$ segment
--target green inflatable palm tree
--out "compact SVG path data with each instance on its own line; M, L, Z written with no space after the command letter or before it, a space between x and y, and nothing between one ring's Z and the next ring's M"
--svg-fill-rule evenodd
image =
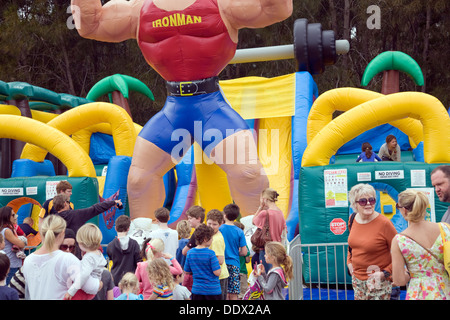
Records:
M119 74L114 74L114 75L106 77L95 84L87 94L86 99L95 101L101 96L108 94L111 103L117 104L125 109L131 117L131 111L128 104L129 92L130 90L138 92L145 95L153 101L154 101L154 96L152 92L142 81L130 76Z
M414 59L405 53L398 51L387 51L380 54L370 61L365 70L361 82L361 86L367 86L376 74L383 71L382 93L387 94L399 92L399 71L407 73L414 81L417 85L422 86L424 82L423 74L420 67Z

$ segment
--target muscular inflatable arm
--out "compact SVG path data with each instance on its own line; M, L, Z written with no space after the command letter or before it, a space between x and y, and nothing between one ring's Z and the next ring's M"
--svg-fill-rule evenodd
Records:
M143 0L114 0L110 1L103 6L100 0L71 0L72 12L77 29L81 37L108 42L119 42L130 39L136 38L137 29L139 18L139 13L142 6Z
M246 28L262 28L286 19L292 14L293 8L292 0L219 0L219 5L223 16L233 28L237 29Z

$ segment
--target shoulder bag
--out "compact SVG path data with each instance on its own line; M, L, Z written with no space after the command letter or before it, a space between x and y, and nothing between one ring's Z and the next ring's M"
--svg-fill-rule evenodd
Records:
M252 248L255 252L258 251L258 252L262 249L264 249L265 243L270 241L272 240L271 238L269 226L269 213L270 212L266 211L266 218L264 226L261 228L257 228L253 235L251 237L251 242L253 246L253 248Z
M443 249L444 265L447 272L450 276L450 242L446 240L446 234L443 228L442 223L439 223L440 233L441 231L441 236L443 243ZM450 227L447 223L446 225L449 229Z

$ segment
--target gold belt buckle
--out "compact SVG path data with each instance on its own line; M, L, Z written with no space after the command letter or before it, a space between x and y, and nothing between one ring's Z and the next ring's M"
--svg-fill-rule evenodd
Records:
M179 87L180 85L180 96L191 96L194 94L192 93L183 93L183 85L188 84L192 84L192 82L190 81L188 82L180 82Z

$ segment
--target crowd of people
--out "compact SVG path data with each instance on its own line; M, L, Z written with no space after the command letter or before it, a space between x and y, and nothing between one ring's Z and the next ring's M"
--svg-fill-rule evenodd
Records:
M115 221L116 237L107 246L104 253L101 245L102 237L100 229L88 220L115 205L122 205L120 200L102 202L85 209L75 209L70 200L72 187L66 180L58 183L57 196L45 203L39 217L39 233L43 242L31 254L18 257L17 253L27 245L26 237L18 237L17 214L8 206L0 208L0 223L2 227L0 242L0 299L58 300L236 300L242 298L247 286L247 264L250 260L250 253L244 233L244 225L236 220L240 215L240 208L235 204L229 204L221 210L213 209L206 213L202 206L193 206L186 211L187 219L177 223L176 230L169 228L167 224L170 218L170 211L163 207L154 211L157 227L141 245L129 235L131 220L127 215L120 215ZM267 243L267 248L251 248L257 251L255 273L267 292L267 299L284 299L281 290L292 276L292 262L281 242L286 235L286 224L283 213L276 205L278 193L270 188L263 191L260 198L260 206L252 222L260 228L268 216L273 241ZM267 249L277 243L282 246L276 250ZM272 269L279 271L272 274Z
M120 215L115 222L116 238L108 244L104 253L101 245L102 235L98 227L88 221L94 214L112 206L121 204L120 200L95 205L87 209L71 210L68 192L60 192L53 200L54 213L47 207L40 217L39 232L43 242L30 254L25 256L26 234L17 223L17 215L12 208L7 206L0 208L0 299L9 300L25 299L110 300L235 300L243 298L248 284L247 264L252 260L253 272L267 300L285 300L284 290L293 276L293 262L286 250L287 229L283 213L276 205L279 194L269 187L261 193L259 206L251 222L259 229L269 228L270 238L264 245L248 247L244 232L244 225L237 220L240 215L239 206L230 203L221 210L214 209L207 212L200 206L193 206L186 211L187 219L179 222L175 230L168 227L170 212L165 207L155 210L157 227L141 245L129 235L131 220L127 215ZM360 183L352 187L349 193L350 205L354 212L349 219L347 267L351 276L355 300L381 299L396 299L399 287L407 286L406 299L450 299L450 280L444 264L443 241L450 241L450 206L439 224L425 219L429 205L427 196L420 191L409 189L399 193L397 208L408 223L408 227L398 234L390 219L374 210L377 199L375 189L369 184ZM450 203L450 165L440 165L431 172L431 182L440 201ZM33 234L32 223L24 221L22 228Z

